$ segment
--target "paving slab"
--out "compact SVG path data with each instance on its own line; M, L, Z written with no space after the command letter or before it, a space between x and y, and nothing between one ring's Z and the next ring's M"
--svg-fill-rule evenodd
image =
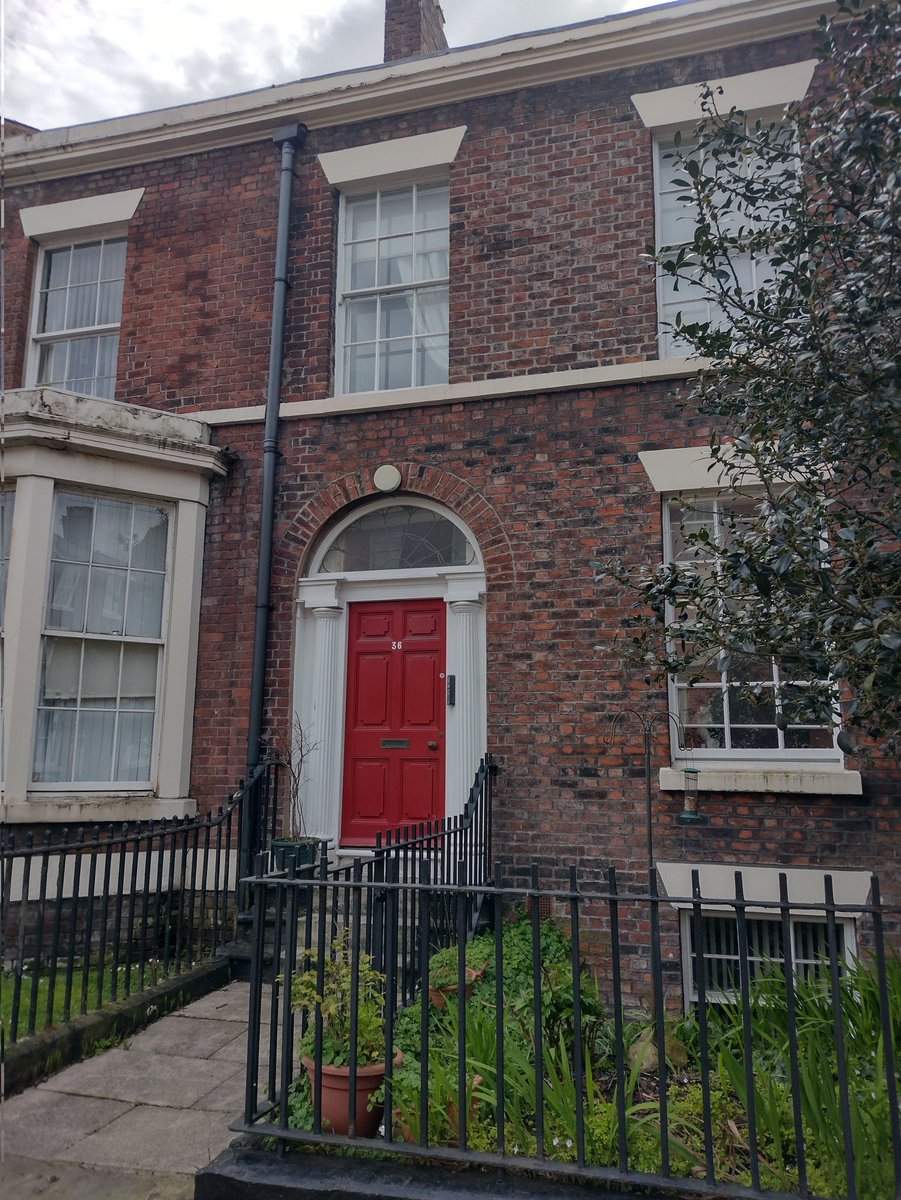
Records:
M93 1096L178 1109L188 1108L235 1072L235 1062L152 1053L119 1047L84 1062L71 1066L38 1087L40 1093L51 1091L74 1095Z
M191 1174L206 1165L234 1139L234 1133L229 1131L222 1113L193 1109L176 1112L151 1105L139 1105L57 1156L59 1160L104 1167L129 1167L139 1169Z
M250 989L248 982L234 981L227 985L192 1003L183 1010L185 1015L237 1022L247 1024ZM270 998L270 990L267 986L263 992L263 1005L262 1020L268 1021Z
M227 1122L237 1116L243 1114L245 1095L245 1076L243 1068L238 1068L231 1077L205 1095L201 1097L192 1105L192 1109L199 1109L226 1114L224 1120Z
M8 1154L0 1165L4 1200L127 1200L194 1200L194 1180L188 1175L110 1172L68 1163L48 1163Z
M199 1017L192 1015L170 1015L142 1032L131 1040L132 1051L198 1058L209 1058L222 1047L236 1039L240 1040L239 1027L235 1021Z
M3 1133L5 1151L10 1154L52 1160L58 1152L70 1147L128 1111L132 1105L123 1101L61 1094L32 1089L5 1101L0 1108L0 1123ZM0 1167L0 1179L4 1173Z

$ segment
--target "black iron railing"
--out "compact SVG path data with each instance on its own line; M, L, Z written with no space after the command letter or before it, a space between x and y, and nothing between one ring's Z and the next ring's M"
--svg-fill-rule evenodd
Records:
M530 887L506 886L496 865L490 882L434 881L434 858L423 853L405 879L400 856L386 860L383 879L368 876L364 864L311 880L259 874L252 881L255 913L245 1107L233 1130L274 1137L281 1148L302 1143L364 1148L394 1155L537 1170L558 1178L577 1177L654 1188L665 1194L735 1197L846 1197L850 1200L892 1200L901 1182L896 1049L901 1035L901 962L886 946L886 928L897 931L901 910L883 905L875 877L868 904L836 904L828 875L820 903L794 901L784 874L773 902L745 901L740 871L730 897L702 895L697 871L688 897L659 896L654 872L645 891L623 891L615 871L585 887L572 870L568 889L544 889L534 868ZM372 1100L356 1089L373 1057L374 1023L384 1078ZM468 916L477 897L491 900L489 928L472 939ZM330 1117L327 1102L336 1058L351 1089ZM436 956L432 930L447 931L447 911L454 913L454 949ZM275 971L268 973L263 913L275 913ZM379 1113L375 1129L362 1136L364 1112ZM295 1071L297 1041L307 1067ZM407 989L404 970L419 986Z
M486 755L479 764L462 813L454 817L403 826L379 835L372 854L341 866L328 866L324 845L317 873L317 877L379 885L393 872L401 885L426 879L435 884L472 885L467 893L466 922L467 938L476 930L485 899L481 885L491 881L491 838L492 792L496 769L492 755ZM404 999L411 998L419 984L415 951L421 936L417 912L408 893L401 893L396 935L400 985ZM376 910L387 894L375 888L367 892L361 915L364 924L366 952L373 955L379 970L383 967L386 953L383 941L384 919ZM444 947L455 941L458 921L455 904L433 907L427 939L433 949ZM344 911L333 911L329 919L334 936L350 922L349 891L344 891ZM333 910L338 899L335 892L332 897Z
M251 818L259 823L267 813L267 797L277 791L277 766L266 764L217 811L202 818L171 819L140 824L97 826L55 839L49 831L37 845L29 834L19 842L13 834L0 846L0 942L3 946L0 1008L9 1042L121 999L203 962L234 937L239 847L246 842L248 797L254 801Z

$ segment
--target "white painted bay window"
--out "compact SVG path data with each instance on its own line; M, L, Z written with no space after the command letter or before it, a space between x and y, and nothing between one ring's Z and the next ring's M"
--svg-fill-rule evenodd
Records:
M224 473L220 452L210 444L209 429L196 419L48 389L6 392L4 464L9 485L0 508L0 590L8 574L3 620L3 731L5 752L0 821L85 823L153 819L194 814L197 804L190 796L191 749L205 516L210 478Z
M164 628L163 618L169 524L167 507L62 491L56 494L38 702L33 783L46 786L94 783L148 785L151 780L158 683Z
M448 331L449 219L447 183L413 184L407 187L386 189L344 198L342 206L338 317L338 368L342 392L351 393L447 383L448 376Z

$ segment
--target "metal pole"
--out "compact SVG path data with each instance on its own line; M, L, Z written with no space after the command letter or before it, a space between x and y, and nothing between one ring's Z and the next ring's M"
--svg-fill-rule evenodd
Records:
M248 779L260 761L262 750L261 741L265 699L265 677L271 589L271 568L275 504L276 469L278 456L278 434L286 303L289 286L287 275L292 189L296 148L303 145L308 130L303 125L295 124L277 128L272 139L281 149L281 164L268 383L263 444L261 507L247 757L247 773Z

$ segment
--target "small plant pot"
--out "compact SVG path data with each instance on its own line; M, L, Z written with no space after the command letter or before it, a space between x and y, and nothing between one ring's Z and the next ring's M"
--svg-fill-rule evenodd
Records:
M429 986L429 999L433 1006L440 1009L446 1009L448 998L455 997L459 989L459 983L437 986ZM474 983L484 975L484 967L478 970L466 966L466 976L465 995L466 999L471 999Z
M364 1137L373 1137L379 1129L383 1110L381 1104L369 1109L370 1098L384 1082L385 1062L375 1064L357 1067L356 1078L356 1107L354 1132L350 1131L350 1068L346 1066L335 1066L322 1063L322 1107L321 1114L323 1127L327 1126L336 1134ZM300 1059L310 1078L311 1096L315 1095L317 1069L313 1059L305 1056ZM394 1065L400 1065L396 1056Z
M394 1109L395 1127L405 1142L412 1143L418 1142L420 1136L403 1119L402 1109ZM459 1110L456 1102L450 1101L447 1105L447 1113L448 1121L451 1131L458 1130L459 1124L458 1116ZM473 1124L477 1119L479 1102L476 1096L472 1095L470 1100L468 1116L468 1123ZM459 1146L459 1139L456 1133L452 1132L445 1144L452 1147ZM476 1074L472 1078L472 1089L480 1086L484 1081L481 1075Z

